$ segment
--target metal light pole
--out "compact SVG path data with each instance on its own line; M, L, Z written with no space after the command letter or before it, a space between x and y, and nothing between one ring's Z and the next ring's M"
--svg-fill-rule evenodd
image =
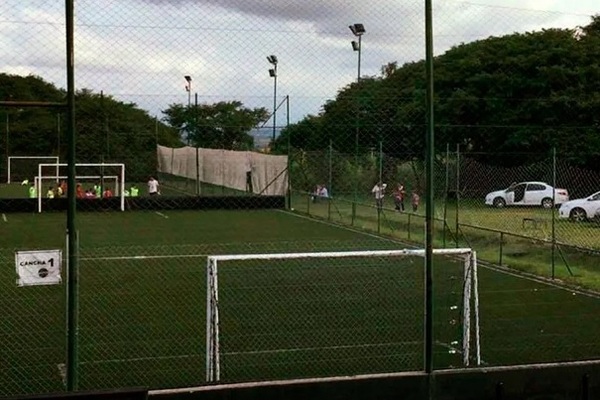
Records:
M356 103L357 105L355 119L355 164L356 172L354 194L354 200L352 204L352 220L351 224L353 225L356 214L356 204L358 200L358 171L359 157L358 155L359 151L360 113L359 100L357 97ZM358 52L357 83L357 85L360 84L361 74L361 61L362 39L362 35L366 32L363 24L357 23L349 26L352 33L358 38L358 42L354 41L351 42L353 51ZM357 88L358 91L361 88Z
M191 107L191 102L192 84L192 80L191 76L188 75L184 76L184 77L187 83L186 84L185 88L188 94L188 103L187 107L188 115ZM187 134L187 141L188 147L190 144L190 134L189 127L188 125Z
M278 60L275 55L271 55L266 58L273 66L273 68L269 69L269 75L274 78L274 83L273 106L273 125L272 140L274 141L276 137L276 117L277 105L276 101L277 97L277 68Z

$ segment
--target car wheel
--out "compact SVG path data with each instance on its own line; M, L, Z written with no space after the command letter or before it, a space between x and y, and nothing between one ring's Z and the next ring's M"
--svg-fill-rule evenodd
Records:
M494 207L499 208L503 208L506 204L505 200L499 197L493 200L493 203Z
M553 200L550 198L544 198L541 203L542 207L548 209L553 207Z
M573 208L575 209L571 210L570 215L569 215L571 220L579 222L582 222L587 220L587 215L585 211L581 208Z

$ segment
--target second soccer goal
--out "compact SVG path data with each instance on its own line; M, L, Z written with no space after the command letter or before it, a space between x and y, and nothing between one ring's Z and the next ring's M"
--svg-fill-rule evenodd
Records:
M422 370L424 365L424 249L368 251L227 255L210 256L207 260L206 378L208 382L225 381L287 379L311 377L385 373ZM435 323L435 355L441 368L477 365L481 362L479 336L479 309L476 254L470 249L437 249L433 251L437 280Z

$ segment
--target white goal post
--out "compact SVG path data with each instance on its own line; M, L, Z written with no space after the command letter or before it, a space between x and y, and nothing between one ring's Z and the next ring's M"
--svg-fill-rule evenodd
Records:
M56 176L60 175L59 174L59 166L58 168L59 161L59 156L9 156L7 163L7 183L10 184L13 170L13 162L17 160L45 160L49 162L53 162L52 165L56 165ZM35 175L35 170L31 170L31 174L32 178L34 173Z
M394 257L413 256L426 257L425 249L404 249L400 250L358 251L299 253L261 254L217 255L207 257L207 264L206 271L207 275L206 324L206 382L219 382L221 373L220 352L219 278L218 267L220 261L273 260L322 258L379 257ZM455 249L433 249L433 255L443 255L463 261L463 273L462 298L463 302L462 317L462 347L458 350L462 355L463 366L468 366L473 360L477 366L481 364L479 317L479 304L478 281L476 252L468 248L459 248Z
M95 178L100 179L102 178L107 179L115 178L115 191L120 200L120 210L125 212L125 164L121 163L76 163L74 167L98 167L102 168L109 167L115 167L119 169L119 175L76 175L74 179L91 179ZM46 167L56 167L57 171L58 171L60 167L67 167L68 163L58 163L56 164L42 163L38 165L38 173L35 179L35 184L37 189L38 213L42 213L42 205L43 191L40 184L45 179L61 179L63 176L57 174L56 177L52 176L51 177L43 175L43 169Z

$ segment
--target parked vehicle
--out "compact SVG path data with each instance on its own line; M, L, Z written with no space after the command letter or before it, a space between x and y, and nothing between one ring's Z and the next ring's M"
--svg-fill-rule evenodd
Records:
M597 192L585 198L571 200L564 203L559 209L559 218L568 218L574 221L586 221L594 218L596 213L600 208L600 192Z
M485 204L499 208L507 206L540 206L546 208L551 208L555 205L563 204L569 200L568 190L564 189L555 188L543 182L522 182L513 184L506 189L492 192L487 194L485 200Z

